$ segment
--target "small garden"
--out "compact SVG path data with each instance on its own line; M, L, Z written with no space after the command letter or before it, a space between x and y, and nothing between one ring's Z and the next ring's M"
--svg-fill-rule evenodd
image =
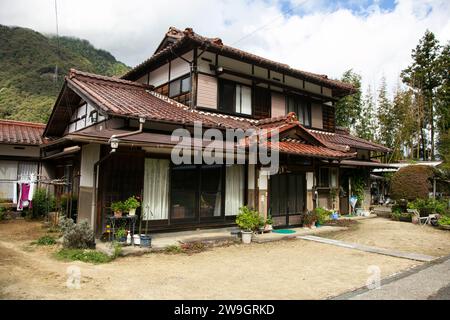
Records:
M432 182L435 172L433 168L418 165L416 166L409 166L401 169L392 176L391 181L391 193L392 197L396 202L392 207L392 211L391 216L393 220L408 222L419 223L425 218L429 218L428 223L434 226L444 229L450 229L450 212L449 199L442 198L438 199L430 197L430 190L432 190Z

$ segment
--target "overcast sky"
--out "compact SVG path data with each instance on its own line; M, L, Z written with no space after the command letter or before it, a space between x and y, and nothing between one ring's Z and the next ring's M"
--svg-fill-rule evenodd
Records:
M194 0L190 1L184 0L58 0L59 34L87 39L96 47L108 50L118 59L133 67L151 55L170 26L181 28L191 27L199 34L221 38L226 43L304 70L324 74L337 78L346 70L352 68L363 76L365 86L376 87L384 74L391 90L395 87L401 70L409 64L411 51L427 29L432 30L441 42L450 40L450 0L444 0L378 0L345 0L341 1L305 0ZM28 27L44 33L56 33L54 0L0 0L0 24Z

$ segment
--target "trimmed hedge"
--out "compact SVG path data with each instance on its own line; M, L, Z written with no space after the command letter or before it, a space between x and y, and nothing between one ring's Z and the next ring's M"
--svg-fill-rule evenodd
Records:
M434 175L434 171L431 167L420 165L413 165L402 168L393 175L391 179L391 194L392 198L397 200L401 199L405 199L409 201L413 201L417 199L427 199L430 191L432 187L431 180Z

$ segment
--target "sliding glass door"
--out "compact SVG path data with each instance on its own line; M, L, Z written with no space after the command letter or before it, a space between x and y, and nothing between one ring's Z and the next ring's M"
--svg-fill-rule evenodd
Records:
M172 166L171 175L171 194L170 199L171 207L170 214L171 222L175 223L180 222L197 222L213 220L223 217L224 212L223 207L224 169L224 165L198 166L192 165Z
M171 212L171 220L194 220L196 216L195 214L197 207L197 190L198 186L197 175L197 166L177 166L172 168L171 173Z

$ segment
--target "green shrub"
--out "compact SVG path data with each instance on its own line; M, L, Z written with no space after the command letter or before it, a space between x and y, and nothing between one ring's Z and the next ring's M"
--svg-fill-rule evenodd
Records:
M408 208L411 209L415 209L419 211L421 215L434 214L432 213L444 214L448 213L447 203L445 201L441 201L434 199L428 198L430 199L416 199L415 201L411 202L408 203Z
M70 249L64 248L66 249L62 249L55 254L56 258L61 260L68 261L79 261L97 264L107 263L113 260L114 258L107 255L103 253L94 250L78 249Z
M0 221L4 220L6 217L6 208L2 206L0 206Z
M32 205L32 209L28 210L29 217L35 219L41 217L54 210L55 208L55 203L54 198L51 194L47 195L46 189L42 188L37 188L33 196Z
M392 198L397 200L401 199L405 199L409 201L412 201L416 199L428 199L431 184L430 180L434 174L434 170L428 166L418 165L414 165L402 168L393 175L391 179L391 194Z
M48 246L56 244L56 239L50 236L41 236L35 243L35 244L43 246Z
M317 222L322 225L327 221L330 219L330 214L331 216L332 212L320 207L319 207L314 210L317 216Z
M90 227L87 221L82 221L77 224L70 218L63 217L60 219L59 226L63 234L63 245L65 248L78 249L86 249L95 247L95 240L93 231Z
M262 224L264 227L264 221L262 217L260 215L258 211L250 209L246 206L244 206L239 209L239 212L236 218L236 223L242 230L247 231L252 231L257 230Z
M441 226L450 226L450 217L448 216L443 216L438 220L438 224Z
M69 193L65 193L61 195L60 200L61 206L61 210L63 214L68 214L69 217L72 216L77 213L77 209L78 201L77 197L74 195L71 196ZM71 207L71 212L68 212L68 206Z

